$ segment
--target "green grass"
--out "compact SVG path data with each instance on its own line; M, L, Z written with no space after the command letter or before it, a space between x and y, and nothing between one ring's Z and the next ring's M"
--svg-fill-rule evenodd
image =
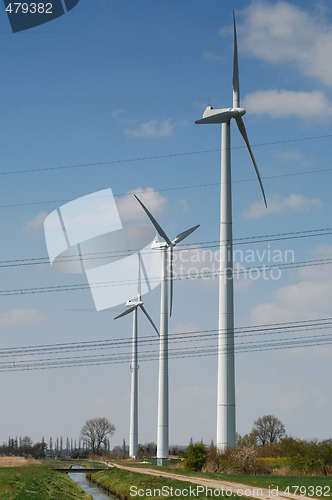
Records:
M8 467L0 468L0 500L83 500L91 500L91 496L87 494L73 481L65 474L56 472L50 469L49 465L44 464L42 465L34 465L19 467Z
M188 472L178 465L163 466L159 467L148 464L138 464L121 461L122 465L158 470L181 475L212 479L228 482L233 482L263 488L269 488L274 489L278 487L280 491L285 491L288 486L290 493L295 493L295 489L291 486L303 486L302 490L298 489L297 494L304 493L304 496L311 496L315 498L331 498L332 494L332 476L302 476L254 475L222 474L218 473ZM323 487L322 492L318 488ZM309 490L310 486L314 488Z
M302 490L298 489L297 494L301 491L304 496L312 496L318 498L330 498L332 495L332 476L294 476L262 475L238 475L201 473L199 477L206 477L244 484L257 487L274 489L278 487L280 492L289 488L288 493L295 493L295 489L291 486L302 486ZM323 487L322 491L317 487ZM314 488L309 490L310 486ZM327 494L323 496L324 492Z
M92 480L112 493L116 494L123 499L129 498L150 499L159 500L167 498L184 498L187 496L190 498L190 494L184 496L175 494L175 490L185 490L189 492L190 488L196 490L197 486L185 481L181 481L160 477L150 476L138 473L126 471L114 468L106 471L88 475ZM217 498L223 498L219 496L206 496L201 493L191 497L202 500ZM168 487L169 496L163 494L162 487ZM223 497L233 500L242 498L234 495L227 497ZM131 486L137 489L132 493L139 492L135 495L131 495ZM171 488L173 488L173 495L171 489ZM157 493L160 489L160 494ZM138 490L144 490L141 492Z

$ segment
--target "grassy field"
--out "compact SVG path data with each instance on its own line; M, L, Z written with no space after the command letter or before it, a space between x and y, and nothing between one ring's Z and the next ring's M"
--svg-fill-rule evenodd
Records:
M11 457L0 457L0 468L5 467L13 467L29 465L36 464L40 464L41 462L32 458L15 457L13 456Z
M59 473L51 470L49 464L44 464L40 465L30 465L11 467L0 467L0 500L49 500L91 500L91 496L87 494L74 482L64 474Z
M332 476L301 476L269 475L242 475L214 473L192 472L188 472L183 469L181 465L170 465L166 467L157 467L150 464L137 464L123 461L118 463L128 466L133 466L143 468L148 468L177 474L218 480L238 483L257 487L274 489L278 487L280 491L287 491L290 493L295 493L316 498L332 498ZM299 488L295 491L294 486Z
M286 492L299 494L316 498L331 498L332 494L332 477L328 476L283 476L273 475L269 476L263 475L235 475L223 474L205 473L200 477L205 477L244 484L257 487L274 489L278 488L280 492Z
M95 482L109 491L118 495L123 499L128 498L150 499L159 500L167 498L178 498L182 499L186 497L190 498L190 487L195 491L197 486L188 482L169 479L162 477L154 477L138 473L114 469L110 469L106 471L88 475ZM191 497L201 500L216 498L220 498L220 496L211 496L207 497L202 493L194 495L192 493ZM226 498L234 500L242 498L233 495ZM181 496L180 490L186 492ZM135 488L131 491L130 487ZM163 487L168 490L162 490ZM130 495L132 491L132 497Z

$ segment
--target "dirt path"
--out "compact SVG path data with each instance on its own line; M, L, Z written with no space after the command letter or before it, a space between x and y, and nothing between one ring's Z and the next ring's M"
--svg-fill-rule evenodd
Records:
M158 477L164 477L188 482L197 485L219 490L225 493L221 493L220 497L226 496L226 492L241 496L245 498L254 498L264 500L275 499L290 500L302 500L310 498L313 500L312 497L308 497L285 493L281 490L272 489L262 488L255 486L225 481L224 480L220 481L215 479L201 478L189 476L151 469L141 468L134 467L105 462L110 467L115 467L120 469Z

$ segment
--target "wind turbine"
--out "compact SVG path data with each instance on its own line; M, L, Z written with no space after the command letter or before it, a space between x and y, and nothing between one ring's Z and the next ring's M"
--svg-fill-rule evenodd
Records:
M170 259L170 315L172 314L173 298L173 250L176 245L187 237L199 227L199 224L177 235L173 241L171 241L159 224L149 211L136 195L134 195L146 213L158 233L164 242L156 242L152 244L152 248L160 249L162 253L161 292L160 327L159 373L158 398L158 417L157 440L157 465L167 465L167 460L169 456L169 420L168 401L169 397L168 384L168 278L168 265Z
M195 124L222 124L221 149L221 189L220 212L220 273L219 280L218 367L217 412L217 449L222 450L236 444L235 403L235 378L234 355L234 316L233 293L233 252L232 229L232 203L231 180L230 131L230 121L234 118L246 145L258 179L266 207L267 203L261 179L258 169L248 138L242 117L247 111L240 107L240 96L237 41L235 15L233 10L234 39L233 86L233 108L213 109L210 105L206 109L201 120L196 120Z
M138 317L137 313L139 307L141 309L159 336L158 329L144 307L141 298L141 268L143 264L139 251L138 254L139 263L138 280L138 296L137 301L127 301L126 306L130 308L114 318L115 319L125 316L133 312L132 352L131 375L131 392L130 415L130 428L129 451L129 456L133 458L137 458L138 452Z

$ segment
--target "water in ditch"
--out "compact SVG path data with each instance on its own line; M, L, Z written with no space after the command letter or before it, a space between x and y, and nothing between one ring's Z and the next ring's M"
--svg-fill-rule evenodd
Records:
M68 473L68 476L79 485L83 489L92 496L93 500L109 500L111 499L118 500L117 496L112 495L88 480L84 472L80 473L71 473L73 474ZM82 467L75 466L75 469Z

